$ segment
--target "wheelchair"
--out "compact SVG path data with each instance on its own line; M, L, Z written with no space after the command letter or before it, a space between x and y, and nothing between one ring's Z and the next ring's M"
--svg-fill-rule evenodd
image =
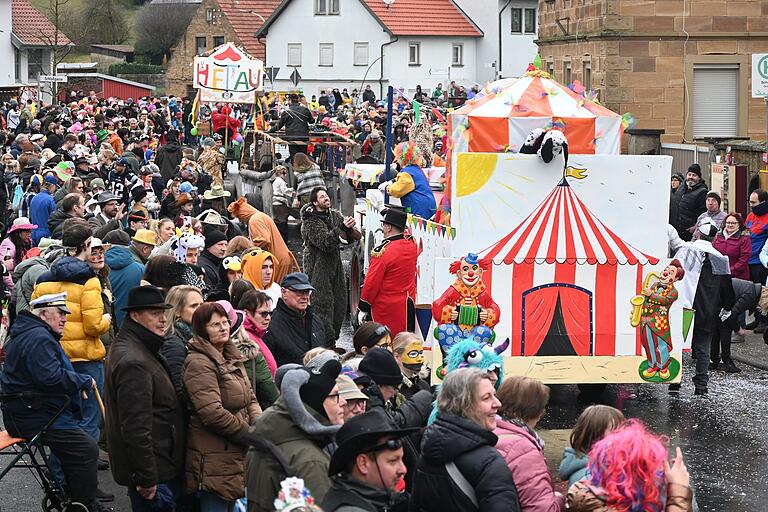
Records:
M38 401L47 398L65 398L64 404L44 426L41 430L29 439L14 438L6 431L0 429L0 482L12 469L21 468L27 468L44 491L41 503L41 507L44 512L88 512L88 506L79 502L72 501L65 490L53 475L50 464L50 454L47 453L42 439L43 435L67 408L70 402L70 397L62 394L41 394L22 393L18 394L6 394L0 395L0 402L6 402L12 400ZM9 457L10 461L7 465L3 465L2 461L8 460Z

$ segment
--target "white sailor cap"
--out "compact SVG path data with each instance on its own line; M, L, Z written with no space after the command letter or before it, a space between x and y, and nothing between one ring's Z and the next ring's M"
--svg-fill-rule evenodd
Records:
M68 314L71 312L67 306L67 291L59 293L43 295L31 301L30 302L30 309L37 309L51 307L56 307L61 311Z

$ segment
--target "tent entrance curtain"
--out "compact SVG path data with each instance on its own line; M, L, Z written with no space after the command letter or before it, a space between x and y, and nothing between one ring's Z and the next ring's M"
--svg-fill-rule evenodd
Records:
M563 283L553 283L530 289L523 293L522 322L522 336L521 355L528 356L533 355L566 356L571 355L586 356L593 355L592 292L574 285Z

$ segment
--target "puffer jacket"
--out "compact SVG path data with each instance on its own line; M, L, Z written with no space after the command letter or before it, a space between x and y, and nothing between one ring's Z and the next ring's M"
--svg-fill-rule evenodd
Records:
M576 483L569 489L567 499L567 510L570 512L617 512L618 509L611 507L607 504L607 499L605 493L600 489L589 486L584 480ZM667 500L665 508L665 512L690 512L692 509L692 491L689 487L676 484L667 485Z
M517 512L521 510L518 494L513 478L502 457L494 447L498 436L470 420L450 414L439 413L434 423L425 430L422 446L422 457L415 475L410 510L421 512L440 512L448 510L455 512L471 511L496 512ZM446 465L449 461L453 463L473 489L479 506L475 506L449 474Z
M245 359L243 363L247 376L261 408L264 410L271 406L278 398L279 394L266 361L257 344L249 340L237 340L235 337L234 341L237 348Z
M559 475L562 481L568 481L568 487L585 478L587 473L587 465L588 459L587 455L578 453L571 447L566 447L559 468Z
M497 427L494 431L498 438L496 448L503 457L512 474L519 495L521 510L528 512L558 512L564 509L564 496L555 493L542 448L536 438L524 428L500 418L497 422Z
M196 336L188 343L189 353L185 361L182 378L190 404L192 413L187 433L186 466L186 487L189 492L206 491L214 493L224 500L233 501L244 496L245 482L245 447L234 440L239 435L246 433L261 411L243 366L244 359L235 345L230 342L226 343L221 352L209 342Z
M193 335L191 326L180 320L175 322L173 331L166 336L163 345L158 351L164 360L170 377L173 383L180 401L185 402L182 378L182 372L185 360L188 353L187 344Z
M144 265L138 263L133 259L131 251L129 247L113 245L105 254L105 261L110 269L109 280L111 284L114 298L115 318L115 323L119 329L126 314L122 309L126 305L129 291L139 285L144 272Z
M689 189L686 184L681 185L677 190L674 197L671 201L672 211L670 220L677 230L681 238L686 241L690 241L693 233L686 231L695 225L699 216L706 210L706 196L709 190L705 182L701 179L694 187Z
M48 294L67 292L67 306L70 310L62 335L61 342L65 352L72 362L91 361L102 361L106 356L106 350L99 337L109 330L110 320L104 317L105 309L102 297L102 287L100 281L88 264L72 256L65 256L53 263L48 271L40 276L32 294L32 299Z

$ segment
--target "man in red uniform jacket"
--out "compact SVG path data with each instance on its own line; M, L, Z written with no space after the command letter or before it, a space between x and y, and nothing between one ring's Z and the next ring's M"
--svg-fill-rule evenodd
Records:
M390 207L385 213L382 223L382 228L385 238L382 244L373 250L370 265L364 283L358 308L363 312L371 315L373 320L387 326L394 335L403 331L414 332L415 324L416 270L418 251L416 244L411 237L403 233L407 222L407 214L402 210Z

